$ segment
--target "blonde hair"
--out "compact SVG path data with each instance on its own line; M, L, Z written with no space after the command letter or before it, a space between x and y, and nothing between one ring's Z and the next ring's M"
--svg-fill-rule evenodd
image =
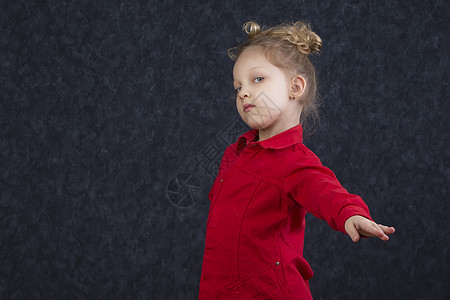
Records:
M228 50L228 54L231 59L236 60L247 49L254 46L260 47L264 52L268 60L276 66L282 69L289 75L294 75L298 74L304 77L307 83L305 92L302 97L303 110L299 121L304 125L305 121L309 119L315 123L319 121L318 109L319 103L317 95L317 82L315 69L308 57L311 54L318 54L322 45L322 41L320 37L312 31L310 25L304 22L286 23L265 29L260 27L257 22L251 21L243 24L243 30L248 35L248 40L241 44Z

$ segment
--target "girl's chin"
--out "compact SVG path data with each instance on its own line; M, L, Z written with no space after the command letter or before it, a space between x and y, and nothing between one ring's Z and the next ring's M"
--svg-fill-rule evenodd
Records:
M248 126L253 129L257 130L261 130L266 128L271 124L266 123L258 122L254 120L249 120L243 119L243 120L247 125Z

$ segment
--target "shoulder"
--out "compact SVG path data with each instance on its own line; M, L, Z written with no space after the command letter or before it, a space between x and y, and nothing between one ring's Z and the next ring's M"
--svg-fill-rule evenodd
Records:
M225 171L231 168L231 166L236 160L238 156L237 151L237 142L227 146L223 153L220 163L219 169L219 173L223 171Z
M232 156L236 156L236 154L238 146L238 142L236 142L227 146L224 152L224 156L228 157Z
M297 164L306 165L319 165L321 166L322 164L318 156L312 151L302 143L300 143L295 145L294 144L292 158L293 156L293 163L297 165Z
M294 187L299 185L301 182L311 188L313 184L335 181L336 177L332 170L323 165L318 156L303 144L297 144L295 151L291 154L293 155L289 162L285 166L283 173L283 178L285 190L289 190Z

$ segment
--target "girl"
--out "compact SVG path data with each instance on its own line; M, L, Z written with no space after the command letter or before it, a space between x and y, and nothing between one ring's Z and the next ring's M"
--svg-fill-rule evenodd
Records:
M316 86L315 71L307 55L319 52L323 41L308 26L300 22L285 24L262 30L256 22L248 22L243 27L249 38L245 43L229 50L230 57L235 60L233 75L237 109L244 122L253 129L239 137L237 142L227 147L223 156L217 177L209 194L211 204L208 219L199 295L199 299L312 299L308 282L313 273L308 263L303 257L303 247L305 228L305 216L307 212L327 221L331 227L349 235L355 243L362 236L374 236L386 241L395 228L377 224L373 221L365 204L359 196L347 192L338 181L333 172L322 165L320 161L302 142L302 123L308 115L317 113L315 100Z

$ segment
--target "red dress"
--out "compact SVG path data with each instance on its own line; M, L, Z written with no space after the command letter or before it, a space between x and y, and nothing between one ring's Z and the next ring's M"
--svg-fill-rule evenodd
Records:
M308 263L303 257L303 249L306 211L325 221L334 229L345 233L344 223L350 216L361 215L371 219L368 208L359 196L347 192L341 185L332 171L322 165L319 159L302 142L302 128L300 124L266 140L254 143L258 130L251 130L239 137L238 141L228 147L223 155L220 168L209 195L211 202L208 219L199 295L199 299L312 299L308 281L314 274Z

